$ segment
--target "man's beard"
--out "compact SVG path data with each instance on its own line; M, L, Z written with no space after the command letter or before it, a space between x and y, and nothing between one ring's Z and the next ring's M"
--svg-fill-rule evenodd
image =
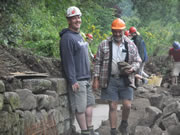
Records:
M120 37L113 37L114 41L117 42L121 42L122 40L122 36Z

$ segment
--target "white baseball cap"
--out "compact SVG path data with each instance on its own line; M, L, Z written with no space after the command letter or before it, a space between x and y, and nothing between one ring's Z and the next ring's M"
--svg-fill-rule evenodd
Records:
M67 9L67 11L66 17L72 17L77 15L81 16L82 14L80 10L78 10L80 9L74 6L70 7Z

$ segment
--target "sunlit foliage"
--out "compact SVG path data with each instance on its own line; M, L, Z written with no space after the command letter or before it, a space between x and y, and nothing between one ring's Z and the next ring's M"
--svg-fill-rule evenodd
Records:
M169 48L174 40L180 41L180 31L179 33L180 25L180 1L178 0L135 0L66 0L2 0L0 3L0 44L9 45L7 46L24 47L30 49L35 53L39 55L51 57L59 57L59 39L60 41L59 33L62 29L68 27L67 22L65 17L66 9L70 6L74 5L80 8L83 14L82 19L82 24L81 31L85 33L89 33L93 34L94 39L90 47L91 47L93 53L96 53L97 47L101 41L111 35L111 23L115 17L121 17L126 23L126 30L128 30L131 26L135 26L141 35L144 39L147 46L148 54L149 56L160 55L166 55Z

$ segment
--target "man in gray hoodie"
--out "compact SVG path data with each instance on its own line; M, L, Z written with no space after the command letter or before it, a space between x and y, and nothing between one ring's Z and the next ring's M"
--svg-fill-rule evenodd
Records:
M63 71L67 80L68 86L68 90L71 107L71 111L75 114L76 118L81 130L81 135L98 135L98 133L93 130L92 122L92 118L93 106L95 103L95 101L91 86L89 82L91 76L90 73L90 62L88 54L88 44L83 38L80 33L81 19L82 12L76 7L72 6L67 9L67 13L66 16L68 24L68 28L62 30L60 33L61 40L60 41L60 53L63 69Z

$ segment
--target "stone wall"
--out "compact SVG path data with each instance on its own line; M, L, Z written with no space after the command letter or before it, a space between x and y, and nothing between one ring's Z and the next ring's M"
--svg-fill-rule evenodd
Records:
M23 79L9 78L6 80L0 80L0 135L41 135L39 134L48 135L71 135L70 121L71 122L69 109L69 105L67 93L66 88L66 81L62 78L45 78Z

